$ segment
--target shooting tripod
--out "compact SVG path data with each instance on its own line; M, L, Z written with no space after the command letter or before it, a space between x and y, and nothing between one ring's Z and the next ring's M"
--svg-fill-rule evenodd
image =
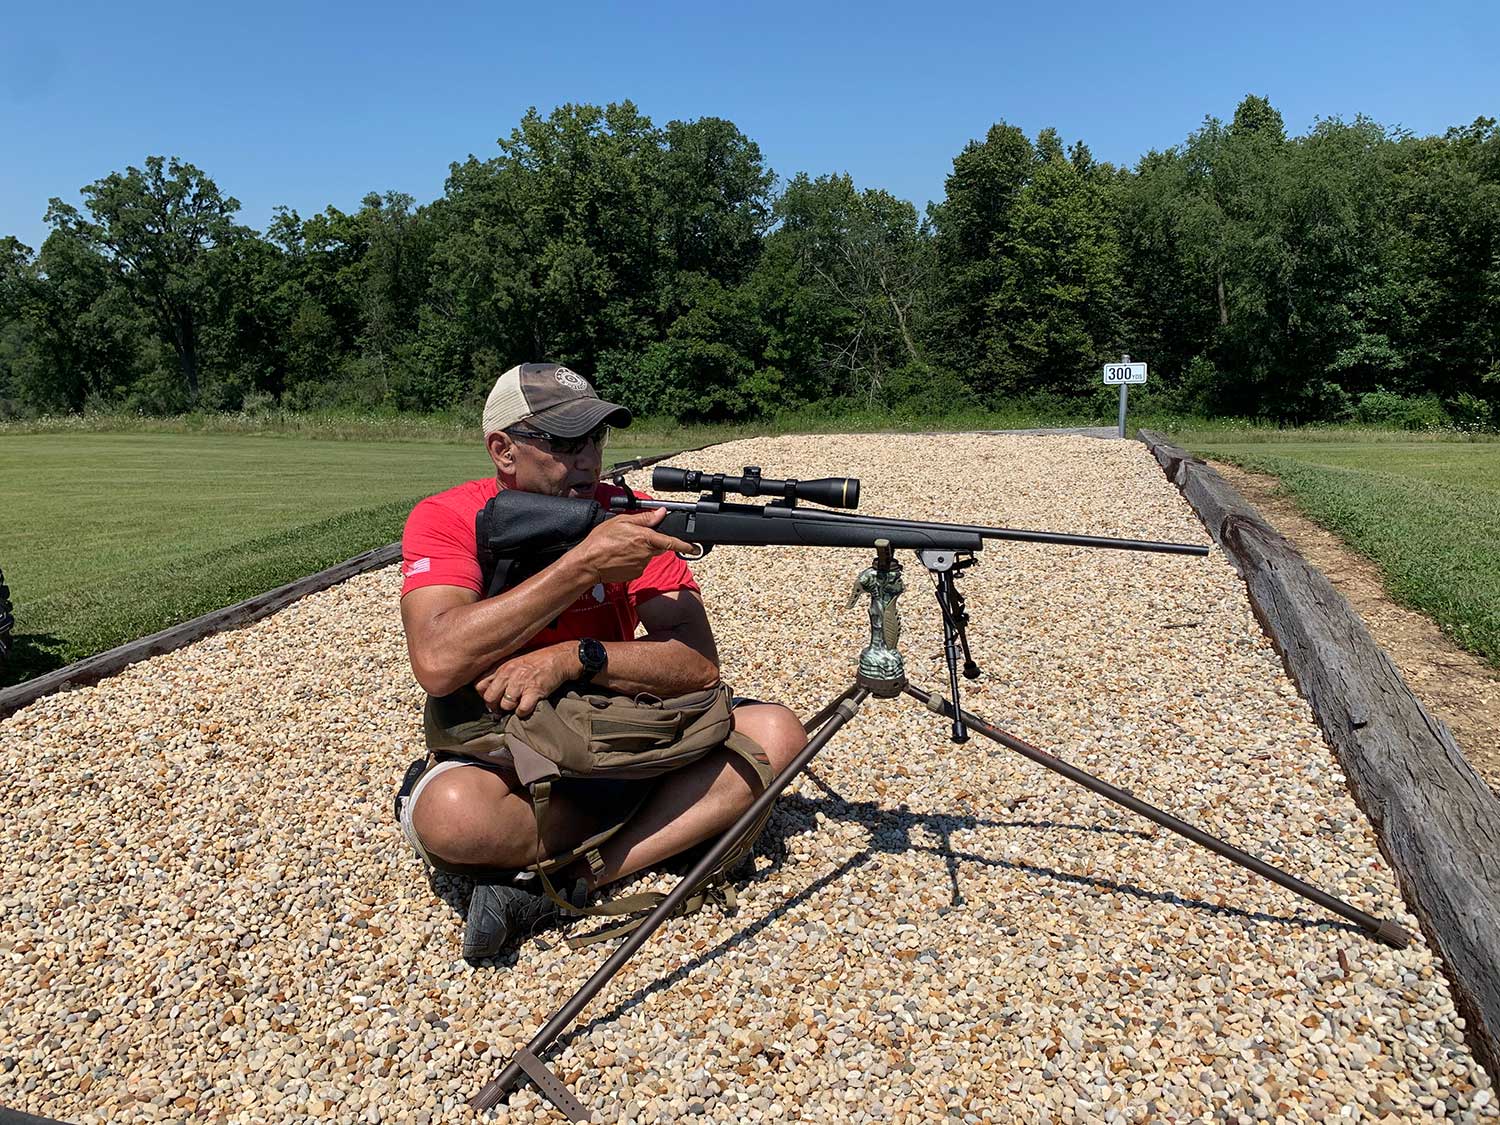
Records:
M903 590L902 569L887 541L879 541L875 561L859 576L850 608L864 592L870 599L871 640L860 656L855 682L803 725L810 737L807 745L587 981L469 1103L477 1110L490 1109L526 1077L572 1121L586 1120L589 1115L541 1058L604 986L723 859L744 834L868 699L907 695L951 722L950 737L956 743L967 742L970 729L1130 810L1351 921L1369 935L1396 948L1405 948L1411 936L1396 923L1375 917L990 724L961 707L959 689L961 653L963 678L977 679L981 673L970 652L967 631L969 619L956 579L976 561L970 552L922 549L917 556L933 579L944 628L944 649L951 700L908 683L898 645L900 628L894 602Z

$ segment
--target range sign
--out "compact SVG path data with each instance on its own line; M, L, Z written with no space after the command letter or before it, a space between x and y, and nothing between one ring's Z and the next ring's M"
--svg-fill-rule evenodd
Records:
M1145 384L1147 380L1147 364L1143 362L1105 364L1103 368L1103 381L1105 385L1128 385Z

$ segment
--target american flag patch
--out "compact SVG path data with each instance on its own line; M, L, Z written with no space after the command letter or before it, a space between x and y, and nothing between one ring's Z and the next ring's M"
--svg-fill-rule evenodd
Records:
M408 578L416 575L429 572L431 568L431 558L424 557L403 565L403 576Z

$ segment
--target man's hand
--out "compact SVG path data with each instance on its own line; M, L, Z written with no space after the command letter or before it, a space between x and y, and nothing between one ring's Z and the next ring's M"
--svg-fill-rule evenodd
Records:
M652 558L668 550L694 553L694 545L653 530L666 517L666 509L651 509L643 512L620 514L605 520L569 553L593 574L597 582L627 582L640 576Z
M490 712L498 713L513 712L522 719L530 716L539 702L550 695L566 682L581 675L582 668L577 655L577 642L562 642L506 660L474 684Z

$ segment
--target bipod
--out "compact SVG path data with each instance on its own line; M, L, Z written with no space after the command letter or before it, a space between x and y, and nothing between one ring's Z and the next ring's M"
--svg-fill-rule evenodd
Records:
M1370 936L1400 950L1412 939L1399 924L1375 917L1057 757L1018 738L962 708L958 700L958 653L964 653L964 677L974 680L980 672L970 655L966 631L968 615L955 578L974 561L972 556L950 551L919 551L918 557L933 576L944 623L944 648L952 701L909 684L896 645L901 631L894 601L904 589L900 568L888 544L879 544L875 563L860 575L854 591L870 594L871 642L861 654L856 681L804 724L810 741L584 984L470 1101L475 1110L491 1109L526 1077L571 1121L586 1121L589 1114L542 1059L587 1004L715 869L796 776L802 772L871 695L886 699L905 694L952 722L950 736L954 742L967 742L970 729L1115 803L1351 921Z

